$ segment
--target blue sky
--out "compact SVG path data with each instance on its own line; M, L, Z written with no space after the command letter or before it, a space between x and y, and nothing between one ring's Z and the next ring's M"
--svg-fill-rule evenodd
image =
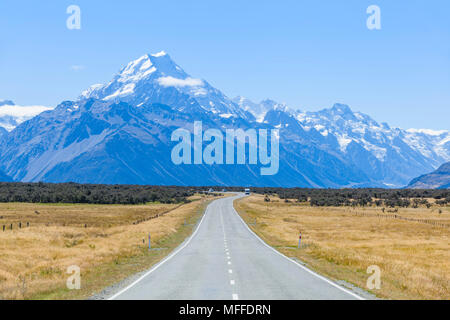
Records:
M253 1L217 0L163 1L144 0L110 1L99 0L39 1L3 0L0 5L0 98L11 99L20 104L55 105L64 100L74 99L91 84L106 82L126 63L144 54L164 50L193 77L203 78L229 96L242 95L256 101L269 98L303 110L316 110L331 106L336 102L349 104L352 109L367 113L379 121L403 128L449 129L450 109L450 1L446 0L382 0ZM381 8L382 30L369 31L366 26L366 8L373 3ZM81 7L81 30L68 30L66 9L71 3Z

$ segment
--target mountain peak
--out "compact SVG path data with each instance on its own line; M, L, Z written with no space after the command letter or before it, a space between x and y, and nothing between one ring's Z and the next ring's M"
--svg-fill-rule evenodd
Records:
M175 63L172 60L168 54L163 51L153 54L146 54L128 63L116 76L116 80L123 83L128 82L137 82L144 79L153 74L157 74L163 76L169 76L183 78L187 76L183 70Z
M159 57L168 56L168 55L165 51L161 51L155 54L151 54L151 56L155 57Z
M343 114L353 113L351 109L348 105L344 104L336 103L336 105L335 103L331 109L332 111Z
M286 104L282 103L279 103L273 100L269 99L266 99L262 101L261 100L260 104L269 110L273 110L288 111L289 108L288 108Z
M0 100L0 106L4 106L8 105L9 106L13 106L15 105L13 101L9 100Z
M149 102L166 104L176 109L191 112L201 109L222 115L248 116L233 102L221 92L210 85L202 79L193 78L177 65L165 51L152 54L146 54L130 62L116 74L109 83L102 85L94 85L81 93L80 99L93 98L103 100L120 100L135 105L141 105Z
M162 51L154 54L146 54L130 62L124 67L114 76L113 80L106 84L96 84L83 91L80 97L81 99L92 98L107 100L128 96L134 93L138 84L149 81L154 81L165 77L185 80L189 76L175 63L166 52Z

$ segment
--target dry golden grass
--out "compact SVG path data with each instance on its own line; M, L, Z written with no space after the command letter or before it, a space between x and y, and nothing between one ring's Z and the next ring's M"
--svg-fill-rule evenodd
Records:
M0 204L0 225L14 223L14 230L0 231L0 299L63 299L85 298L107 286L121 280L127 276L145 269L160 260L189 235L211 197L196 197L194 202L180 206L160 204L136 205L49 205L16 203ZM67 277L66 270L71 264L81 267L82 290L66 290L65 285ZM161 249L148 252L148 232L152 237L152 246ZM30 228L16 229L19 221L31 223ZM163 216L137 224L133 223L165 212Z
M320 273L337 280L345 280L365 289L369 275L365 272L370 265L381 267L381 290L368 290L380 297L391 299L450 299L450 229L422 223L386 218L357 216L356 213L382 214L381 208L312 208L308 204L288 203L273 197L272 202L266 203L263 196L255 195L235 202L238 211L247 223L257 222L255 226L250 225L265 241L287 255L301 260ZM442 213L433 207L429 209L424 208L412 209L399 209L398 215L418 219L437 220L442 223L450 224L450 207L442 208ZM297 249L300 230L303 235L303 245L301 249Z

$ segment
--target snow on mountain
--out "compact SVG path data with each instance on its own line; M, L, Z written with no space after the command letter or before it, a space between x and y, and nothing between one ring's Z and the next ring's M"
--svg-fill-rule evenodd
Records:
M371 180L357 168L352 167L336 157L321 150L312 144L304 145L293 142L290 138L284 137L286 143L280 146L280 170L275 176L260 176L260 165L175 165L171 160L171 149L177 143L171 141L171 133L176 129L182 127L192 131L194 121L202 121L204 128L220 128L224 130L228 128L253 129L271 128L271 126L232 117L226 118L205 110L193 114L181 112L169 106L158 104L149 104L131 105L125 102L84 99L80 101L62 103L55 110L41 114L24 123L11 132L0 144L0 169L16 180L25 181L72 182L90 183L131 184L200 185L239 185L274 186L335 187L365 183Z
M386 123L379 123L363 113L353 111L345 104L336 104L331 108L313 112L298 111L269 99L256 103L240 96L232 100L203 80L189 75L164 52L151 55L147 54L129 63L106 84L97 84L82 92L79 100L64 102L52 111L40 113L50 108L32 110L4 103L0 108L9 116L14 115L14 122L6 122L8 129L16 128L8 134L0 134L0 170L16 180L31 181L146 184L201 185L244 185L298 187L368 187L404 186L413 178L436 169L441 164L450 160L450 131L438 131L392 128ZM252 165L176 166L170 160L172 142L170 138L172 131L181 127L192 129L193 121L202 121L205 128L280 129L280 170L276 176L262 177L257 174L258 168Z
M263 120L265 115L270 109L271 108L266 108L261 104L259 104L255 103L248 99L244 97L238 96L233 99L233 103L234 102L242 109L246 111L251 113L256 119L257 122L261 123Z
M450 132L445 130L439 132L430 130L405 130L397 128L391 128L388 124L384 123L380 124L367 115L359 112L353 112L347 105L336 104L333 108L315 112L298 113L297 118L307 130L313 127L323 135L332 134L336 136L340 145L342 151L345 152L348 145L352 142L358 143L365 149L370 152L380 161L384 161L391 151L396 151L401 152L403 144L416 151L425 157L430 159L433 166L437 166L446 161L450 160L450 149L445 149L444 143L450 136Z
M7 131L11 131L20 124L25 121L30 119L39 114L45 111L53 109L48 107L42 106L23 106L15 105L11 100L5 100L0 102L0 127Z
M412 174L419 172L424 173L436 168L442 163L450 160L450 132L446 130L439 131L391 128L388 124L384 123L379 124L369 116L359 112L354 112L345 104L335 104L332 108L314 112L308 112L296 111L283 104L279 104L268 99L258 104L240 96L234 100L243 108L254 114L259 122L269 123L279 128L295 127L297 131L304 130L303 136L310 135L310 139L332 154L336 154L359 167L369 176L390 186L402 186ZM277 116L276 120L270 110L276 110L286 113L284 117ZM298 124L293 125L293 117ZM269 119L265 116L270 114Z
M84 91L81 96L82 99L93 98L109 101L116 100L124 101L133 104L147 103L147 102L167 104L181 111L194 112L199 108L216 114L231 115L235 117L245 117L249 116L241 108L218 90L214 88L206 81L192 77L173 61L168 54L163 51L156 54L147 54L127 64L109 83L102 85L97 84Z
M251 113L255 117L256 121L260 123L263 122L264 118L268 111L273 110L280 110L293 112L287 106L286 104L280 104L272 100L268 99L264 100L259 103L255 103L248 99L239 95L232 100L242 109Z
M335 104L332 108L314 112L306 112L296 111L288 107L284 104L279 104L271 100L265 100L258 104L251 101L243 97L238 97L233 100L242 107L250 112L257 118L263 116L270 110L283 110L296 118L305 130L309 131L313 128L323 136L334 135L338 140L341 151L345 152L347 147L352 141L361 144L368 151L372 151L377 158L382 161L385 157L387 153L387 147L391 145L395 138L399 138L410 147L426 157L436 158L436 165L446 161L450 161L450 130L411 129L405 130L397 128L392 128L386 123L379 124L369 116L359 112L353 112L347 105L341 104Z
M422 154L427 157L433 157L438 156L439 160L450 161L450 130L440 130L440 131L425 129L408 129L404 134L406 142L413 148L418 151Z

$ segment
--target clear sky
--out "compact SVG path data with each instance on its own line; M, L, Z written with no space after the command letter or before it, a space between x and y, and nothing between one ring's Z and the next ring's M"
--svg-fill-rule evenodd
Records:
M13 100L20 105L55 105L64 100L74 99L91 84L106 82L126 63L144 54L165 50L183 69L194 77L203 78L229 96L242 95L256 101L269 98L303 110L316 110L331 106L336 102L349 104L352 109L369 114L378 121L404 128L450 129L450 0L312 0L308 1L198 0L140 0L115 1L109 0L43 0L39 1L1 0L0 5L0 98ZM66 28L67 6L75 4L81 8L81 30L70 30ZM381 30L370 30L366 27L367 7L374 4L381 8Z

